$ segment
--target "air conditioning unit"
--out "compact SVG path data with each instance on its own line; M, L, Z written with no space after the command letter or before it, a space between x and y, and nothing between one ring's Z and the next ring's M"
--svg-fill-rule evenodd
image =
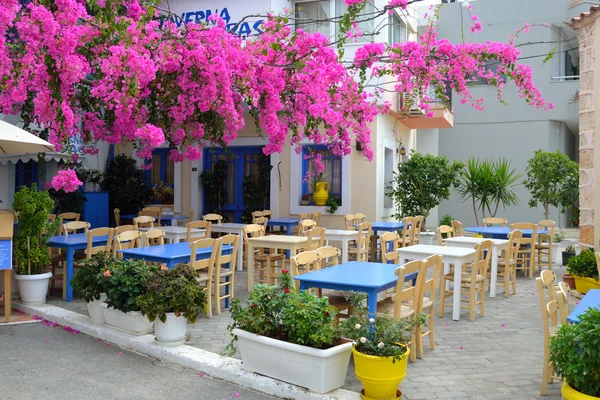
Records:
M402 111L407 114L405 115L412 116L423 116L426 114L423 110L418 107L418 105L420 101L418 97L415 97L410 109L407 111ZM398 111L403 110L405 101L405 98L406 94L402 94L401 96L398 96Z

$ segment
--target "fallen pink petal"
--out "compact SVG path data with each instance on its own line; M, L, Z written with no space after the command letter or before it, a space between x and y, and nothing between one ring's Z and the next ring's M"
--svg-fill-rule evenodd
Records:
M123 355L123 352L119 352L118 355L121 356Z
M236 392L234 395L235 398L238 398L242 395L238 392Z
M201 371L199 374L199 377L203 377L204 375L203 371L202 373Z
M501 326L502 327L506 327L507 326L506 323L502 323Z

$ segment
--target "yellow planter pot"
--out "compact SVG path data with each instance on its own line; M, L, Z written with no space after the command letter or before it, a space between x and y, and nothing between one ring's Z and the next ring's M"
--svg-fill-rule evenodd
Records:
M576 280L575 281L576 290L581 293L586 294L589 290L594 289L600 289L600 281L595 280L591 278L585 277L574 276L572 277Z
M566 382L564 382L561 389L561 393L563 397L564 398L568 400L596 400L600 399L599 397L590 396L579 392L574 389Z
M399 385L406 375L407 363L410 351L407 347L406 352L402 358L393 363L392 358L386 358L366 355L357 351L353 347L352 351L354 356L355 374L361 382L364 388L364 394L361 393L363 400L391 400L397 398L397 391Z
M317 182L315 191L313 195L313 198L317 206L324 206L328 200L329 196L328 192L330 188L330 186L328 182Z

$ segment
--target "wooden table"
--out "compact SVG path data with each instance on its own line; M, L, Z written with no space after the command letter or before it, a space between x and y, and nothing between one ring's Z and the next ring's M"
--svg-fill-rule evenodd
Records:
M153 246L119 250L117 252L122 254L124 260L129 259L140 259L156 263L166 264L168 268L173 268L176 264L183 263L189 263L191 254L190 243L184 242L180 243L167 244L160 246ZM212 247L197 249L197 259L201 259L208 258L213 251ZM231 252L233 246L223 246L223 252L227 255L227 251Z
M298 226L299 222L298 218L276 218L274 219L269 219L267 223L268 226L278 226L286 229L286 233L288 236L291 235L291 229Z
M403 229L404 225L403 222L396 221L384 222L377 221L372 223L372 230L375 235L377 235L379 231L390 232L395 232L399 230Z
M146 232L151 229L157 229L161 230L165 232L165 239L170 243L178 243L185 240L187 236L187 228L178 226L160 226L162 227L148 228L139 228L140 231ZM201 234L206 231L203 229L193 229L190 231L194 234Z
M508 235L512 230L508 227L467 227L463 230L470 232L482 235L487 238L502 239L507 239ZM525 237L531 237L533 233L533 230L522 229L523 235ZM542 230L538 229L537 234L547 234L550 233L546 230Z
M182 220L186 220L190 217L189 216L180 214L176 214L172 215L161 215L161 224L166 223L171 225L172 226L177 226L178 221ZM126 220L133 220L133 219L138 217L140 215L134 214L123 214L125 215L121 215L121 219Z
M251 291L254 286L254 249L266 248L280 250L288 250L292 256L302 249L306 247L307 243L307 237L299 236L271 235L272 236L267 236L248 238L247 275L248 290Z
M239 223L221 223L219 224L211 224L211 232L213 232L239 235L240 238L240 245L238 246L237 267L238 272L243 270L243 246L241 243L243 243L243 230L246 225Z
M325 234L325 239L327 242L332 241L340 241L342 244L341 251L342 249L342 263L347 263L348 261L349 242L358 240L358 232L350 230L332 230L326 229Z
M474 260L475 250L473 249L445 246L423 245L419 244L398 249L401 264L409 260L422 260L432 255L442 255L444 266L444 274L450 273L450 264L454 264L454 281L453 306L453 320L460 321L460 305L461 293L460 286L462 270L461 266L465 263L470 262ZM448 286L451 283L447 282Z
M570 314L567 319L568 322L573 323L579 323L579 317L584 314L587 310L591 308L595 308L600 309L600 290L596 289L593 289L588 291L588 292Z
M455 247L468 248L473 249L475 245L486 240L492 240L494 244L492 248L491 261L491 274L490 293L490 297L496 297L496 289L498 265L498 258L501 250L507 249L508 244L508 240L500 239L490 239L460 236L458 237L443 239L447 246ZM505 297L509 297L509 293L505 293Z

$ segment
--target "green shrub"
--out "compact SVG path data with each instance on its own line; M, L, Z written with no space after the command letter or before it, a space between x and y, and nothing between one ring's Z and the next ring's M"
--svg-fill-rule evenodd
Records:
M443 225L451 226L451 222L455 219L451 216L446 214L446 215L443 216L440 221L440 226Z
M79 296L84 297L87 302L100 299L100 294L106 292L108 279L104 274L105 270L110 270L115 260L105 252L101 252L88 259L84 259L80 267L71 282L74 292Z
M104 178L104 189L109 192L109 205L111 209L119 208L122 214L135 214L151 201L151 188L147 181L146 174L144 170L137 166L136 162L133 158L123 155L119 155L109 162Z
M586 277L591 278L597 280L599 279L598 272L595 255L593 249L583 250L579 255L573 256L569 259L567 266L567 273L573 276Z
M106 290L108 306L126 313L132 311L140 311L140 308L136 302L137 297L144 294L147 288L144 283L159 269L153 265L147 265L143 260L129 260L123 261L116 259L112 259L108 269Z

